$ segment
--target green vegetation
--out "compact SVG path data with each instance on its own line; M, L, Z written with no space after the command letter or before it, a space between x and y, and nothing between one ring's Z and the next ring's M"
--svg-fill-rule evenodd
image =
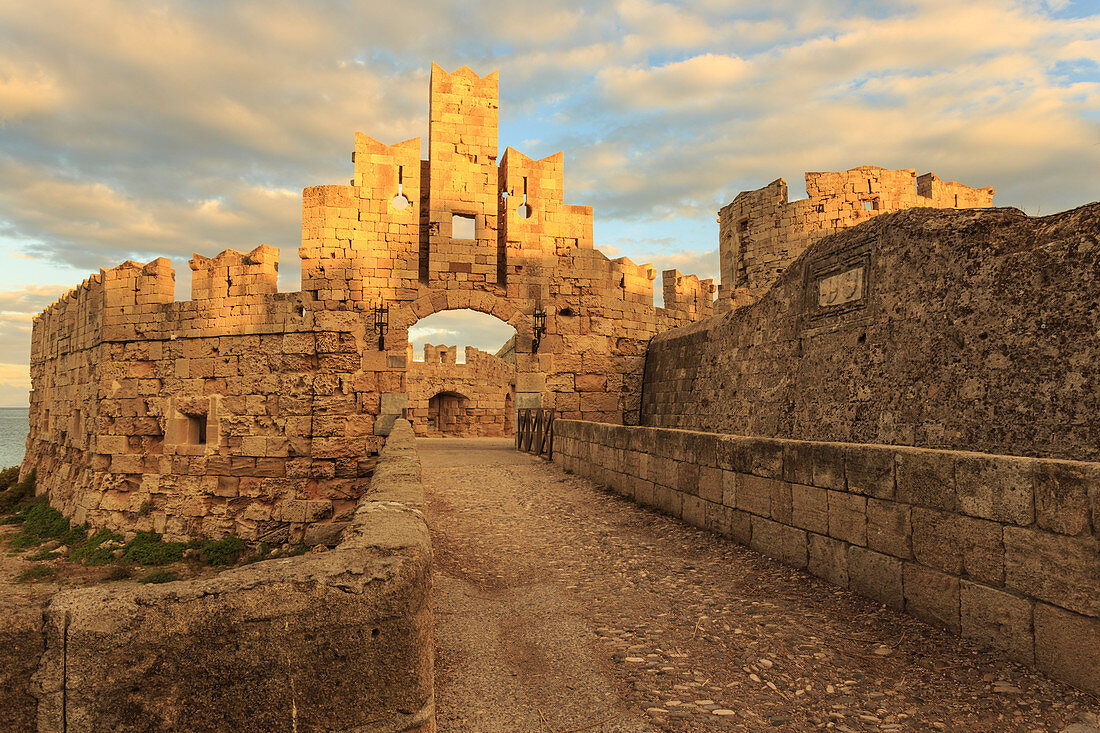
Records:
M17 578L18 582L32 582L54 576L56 573L56 569L48 566L36 566L23 571Z
M18 481L19 466L13 466L0 471L0 514L6 514L10 513L34 497L36 473L33 469L23 481Z
M225 566L238 562L249 546L238 537L228 536L219 540L194 540L188 543L166 541L157 532L140 532L128 541L119 533L103 528L90 535L86 525L71 526L70 522L44 498L33 499L35 478L33 470L23 482L18 481L18 466L0 470L0 514L9 514L0 519L0 523L21 525L20 532L7 542L12 555L33 548L40 548L28 557L29 561L42 562L64 557L65 553L58 549L61 545L69 547L68 559L90 566L105 565L122 560L107 573L107 581L131 577L133 565L157 567L183 561L186 549L196 550L201 561L212 566ZM56 569L38 565L26 571L18 578L23 583L55 575ZM178 577L169 571L156 571L141 579L143 583L159 583L174 580ZM272 555L272 548L262 542L252 556L251 561L265 560ZM139 509L138 516L148 515L154 507L148 500ZM289 551L290 556L303 554L309 549L303 545ZM46 547L39 547L48 542L52 543Z
M248 546L239 538L231 535L220 540L203 542L198 549L200 554L211 566L223 566L235 562Z
M177 580L178 576L172 572L164 570L157 570L138 580L139 583L148 584L157 584L171 582Z
M135 562L141 565L150 566L161 566L182 560L184 551L187 547L186 543L174 542L165 542L161 536L154 532L140 532L123 547L122 560Z
M44 547L40 550L26 559L37 562L51 560L61 556L61 552Z
M70 556L73 560L82 562L87 565L93 566L109 563L114 560L113 552L124 544L124 536L104 528L99 530L83 543L74 547Z

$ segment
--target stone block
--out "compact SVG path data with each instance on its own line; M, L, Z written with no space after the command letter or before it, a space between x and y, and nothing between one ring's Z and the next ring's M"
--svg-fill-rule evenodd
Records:
M774 485L771 498L770 516L776 521L787 525L791 524L792 518L792 502L791 485L784 481L779 481Z
M812 486L797 484L791 484L792 514L791 523L795 526L819 534L828 534L829 516L827 494L826 490Z
M840 491L844 491L846 487L845 470L845 457L846 445L838 443L812 443L811 447L812 471L812 484L817 487Z
M751 515L726 506L708 503L706 507L708 528L717 533L745 546L749 546L752 532Z
M1027 664L1034 664L1034 639L1032 619L1033 607L1032 601L1013 594L984 585L964 580L960 582L960 619L962 635L979 643L1002 651L1014 660Z
M1040 603L1035 605L1035 660L1038 667L1056 678L1064 680L1095 695L1100 695L1100 619L1082 616L1059 608Z
M950 452L907 448L899 448L895 450L896 468L896 493L898 500L912 504L947 511L956 511L957 501L954 480L955 454Z
M1034 528L1020 528L1007 526L1004 530L1005 564L1005 584L1007 588L1081 614L1094 617L1100 616L1100 553L1095 538L1072 537L1048 532Z
M789 482L805 485L809 485L813 483L812 443L804 441L784 441L784 479Z
M698 465L685 460L677 462L676 471L676 482L673 487L682 492L689 495L697 496L699 491L699 481L700 469Z
M828 491L829 535L851 544L862 546L866 546L866 530L867 520L866 497L841 491Z
M1002 537L1002 524L915 506L912 511L912 540L914 557L920 563L953 575L966 574L975 579L993 585L1004 585L1004 547Z
M718 469L722 471L722 503L727 506L733 508L737 506L737 486L739 474L730 470Z
M867 548L903 559L909 559L913 557L912 546L911 505L872 498L867 498Z
M1087 533L1091 530L1089 496L1089 487L1100 483L1100 464L1065 461L1042 460L1037 463L1035 477L1035 504L1036 522L1041 528L1062 534L1077 535Z
M808 569L810 573L841 587L848 587L849 583L848 564L848 547L846 543L824 535L809 533L808 538Z
M707 501L719 503L723 503L723 476L724 472L720 469L711 467L703 467L699 470L698 487L698 495Z
M0 642L4 651L4 663L0 665L0 720L5 728L12 731L37 731L36 721L38 705L33 693L34 689L33 677L45 648L45 638L43 632L43 612L48 596L35 595L16 588L8 588L0 599Z
M403 410L408 407L408 395L404 392L400 393L385 393L381 394L381 413L385 415L387 414L400 416Z
M779 479L783 478L784 450L784 441L772 439L740 436L723 436L718 440L716 448L717 467L762 477Z
M896 558L859 547L849 546L848 552L849 589L875 600L895 610L903 610L904 604L903 592L902 561Z
M681 512L679 515L682 520L691 525L700 528L706 528L706 506L707 502L693 495L683 495L681 498Z
M770 517L771 511L772 496L782 482L775 479L765 478L748 474L737 474L737 508L764 517Z
M906 611L927 622L958 634L960 629L960 582L958 578L914 563L903 563L903 591Z
M776 559L790 566L801 569L807 566L807 541L805 532L758 516L753 516L750 545L753 549Z
M980 454L957 454L955 471L959 510L974 517L1026 526L1034 521L1034 501L1035 473L1038 461L1034 459Z
M895 497L895 449L890 447L855 444L846 445L845 467L847 491L881 499L890 499Z

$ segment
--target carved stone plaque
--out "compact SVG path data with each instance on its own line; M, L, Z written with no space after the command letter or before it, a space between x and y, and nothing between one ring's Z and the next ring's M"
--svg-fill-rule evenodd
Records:
M818 281L818 306L824 308L857 301L864 297L864 279L865 267L861 265L824 278Z

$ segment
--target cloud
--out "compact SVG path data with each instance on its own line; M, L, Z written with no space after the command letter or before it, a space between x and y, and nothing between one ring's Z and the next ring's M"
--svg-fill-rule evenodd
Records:
M530 7L494 0L467 7L433 0L393 10L380 4L201 3L148 4L43 0L0 5L0 236L15 243L16 254L93 271L129 259L174 258L180 295L186 297L189 255L270 244L282 249L281 287L297 289L300 192L304 186L347 181L353 132L357 129L389 143L427 134L427 76L432 59L451 69L466 63L480 73L501 70L501 124L544 154L565 150L567 201L593 205L604 231L657 223L692 233L666 236L660 244L606 238L622 255L706 276L716 271L714 213L738 192L786 175L795 191L803 171L842 169L865 163L933 171L945 178L998 188L997 203L1050 212L1100 198L1094 171L1100 166L1100 16L1073 5L1015 0L923 0L878 4L835 0L553 1Z

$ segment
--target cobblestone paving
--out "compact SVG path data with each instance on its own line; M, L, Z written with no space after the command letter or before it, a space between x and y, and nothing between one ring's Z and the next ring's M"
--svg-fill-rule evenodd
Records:
M533 457L512 451L510 441L495 439L420 439L436 564L435 589L438 718L441 731L745 731L1092 731L1100 719L1100 700L917 621L717 537L641 507Z

